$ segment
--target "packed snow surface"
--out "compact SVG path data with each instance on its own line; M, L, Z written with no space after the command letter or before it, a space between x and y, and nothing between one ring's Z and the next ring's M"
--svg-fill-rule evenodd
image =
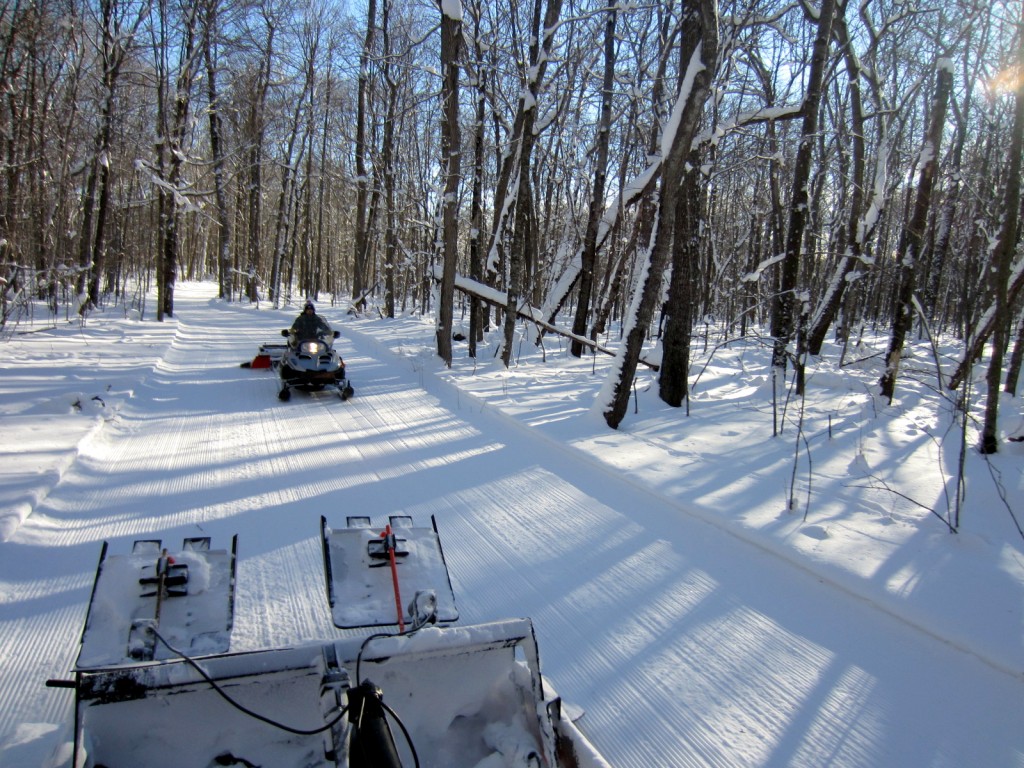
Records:
M334 626L326 595L318 520L340 529L347 515L410 515L421 525L436 517L461 625L527 615L535 624L544 677L581 716L577 724L613 766L1024 766L1024 547L1021 534L1024 444L1005 440L994 457L976 453L977 423L967 425L966 498L953 534L960 440L953 400L942 396L927 343L908 350L893 407L873 395L887 339L867 339L841 359L836 349L810 364L805 403L780 390L776 437L766 351L756 340L696 339L689 414L659 402L653 372L640 369L632 408L619 430L611 432L591 406L613 359L601 356L575 360L554 336L536 351L528 326L506 371L488 338L474 362L460 345L450 370L433 355L433 318L354 318L322 297L318 307L336 329L356 395L346 403L330 392L278 402L273 372L238 367L292 321L298 306L278 310L219 301L211 284L185 283L175 290L175 318L161 324L110 309L79 323L36 318L0 342L0 695L0 766L67 765L72 692L43 686L48 678L67 678L75 664L101 546L126 553L135 539L207 536L220 548L238 534L238 566L232 651L249 651L347 636ZM1023 433L1019 399L1002 397L1003 438ZM985 403L982 368L970 401L973 415Z

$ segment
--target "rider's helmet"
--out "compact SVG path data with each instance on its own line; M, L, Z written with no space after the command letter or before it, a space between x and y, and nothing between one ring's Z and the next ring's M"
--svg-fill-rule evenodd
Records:
M307 300L304 306L303 312L304 311L309 310L313 310L315 313L315 306L312 301L308 300Z

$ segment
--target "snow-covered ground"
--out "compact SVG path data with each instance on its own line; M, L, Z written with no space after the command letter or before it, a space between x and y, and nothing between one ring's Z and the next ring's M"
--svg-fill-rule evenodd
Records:
M324 591L318 524L321 515L341 526L347 514L436 516L462 623L529 615L535 622L545 677L583 715L578 725L614 766L1024 766L1024 503L1024 444L1006 441L995 457L976 454L976 426L970 425L959 533L949 533L961 442L951 403L939 395L928 344L913 347L891 408L872 396L885 338L851 349L842 368L834 351L812 365L799 435L799 402L786 403L781 436L772 437L773 410L766 351L753 340L721 346L715 336L693 370L696 381L689 415L659 402L652 374L641 369L633 410L615 432L591 408L611 361L606 357L572 359L558 338L545 338L543 356L526 334L508 371L486 346L474 362L460 345L451 371L436 360L431 319L355 319L325 303L320 309L337 328L356 393L352 401L297 393L288 404L277 401L273 373L239 368L297 312L221 303L210 284L181 284L176 291L176 319L162 324L103 312L79 324L21 326L0 350L0 766L60 765L66 755L71 693L43 686L73 668L102 541L123 553L135 538L211 537L222 548L238 533L238 580L232 650L247 650L336 637ZM1020 399L1003 397L1004 436L1022 432ZM973 410L984 404L981 376Z

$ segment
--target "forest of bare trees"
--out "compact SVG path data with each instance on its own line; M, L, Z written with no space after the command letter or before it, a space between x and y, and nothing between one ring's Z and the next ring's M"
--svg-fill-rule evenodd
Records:
M225 300L273 303L323 295L395 312L438 312L438 353L450 362L453 318L465 316L471 356L487 327L503 332L506 365L520 308L532 307L571 332L573 355L613 328L621 335L620 377L604 412L610 426L620 422L642 347L655 334L661 339L660 392L670 405L685 402L691 330L712 321L734 334L763 333L778 374L797 373L828 338L851 343L867 328L892 338L880 389L891 400L897 390L902 344L913 334L949 334L963 340L964 360L944 384L955 390L984 350L993 350L988 386L1014 392L1024 351L1024 261L1019 250L1021 149L1024 132L1024 11L1020 2L845 0L684 0L668 3L532 0L525 2L370 0L359 4L298 0L0 0L0 274L4 328L44 301L56 317L117 305L162 319L173 315L175 280L216 279ZM453 293L456 273L501 293L501 302ZM994 451L995 405L981 447ZM144 295L155 287L158 306L144 307Z

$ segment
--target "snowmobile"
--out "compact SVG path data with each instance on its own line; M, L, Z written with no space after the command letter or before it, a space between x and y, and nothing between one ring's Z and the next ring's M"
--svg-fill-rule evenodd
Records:
M342 400L348 400L355 392L347 375L344 361L332 344L341 334L337 331L320 334L317 338L299 339L288 329L281 329L281 335L288 339L287 343L269 343L261 345L257 354L252 361L242 363L241 367L259 369L274 369L278 371L280 383L278 398L283 401L289 401L293 387L310 392L331 389L337 392Z
M300 339L288 330L282 330L281 334L289 339L288 343L278 364L281 387L278 394L279 399L286 401L290 398L292 388L297 388L307 391L319 391L329 387L335 389L342 400L346 400L355 392L346 376L345 363L332 344L341 334L337 331L321 334L316 338Z
M171 554L157 542L144 542L129 555L109 557L104 543L73 680L52 680L49 685L75 689L72 768L223 766L406 768L423 765L450 768L610 768L543 681L532 621L524 618L461 626L436 524L416 526L408 516L396 515L379 531L366 516L347 517L345 528L333 529L321 517L320 532L326 590L334 625L339 628L376 627L372 634L304 642L294 646L230 652L226 646L233 618L235 555L209 549L209 539L185 544L181 552ZM413 598L405 605L400 593Z

